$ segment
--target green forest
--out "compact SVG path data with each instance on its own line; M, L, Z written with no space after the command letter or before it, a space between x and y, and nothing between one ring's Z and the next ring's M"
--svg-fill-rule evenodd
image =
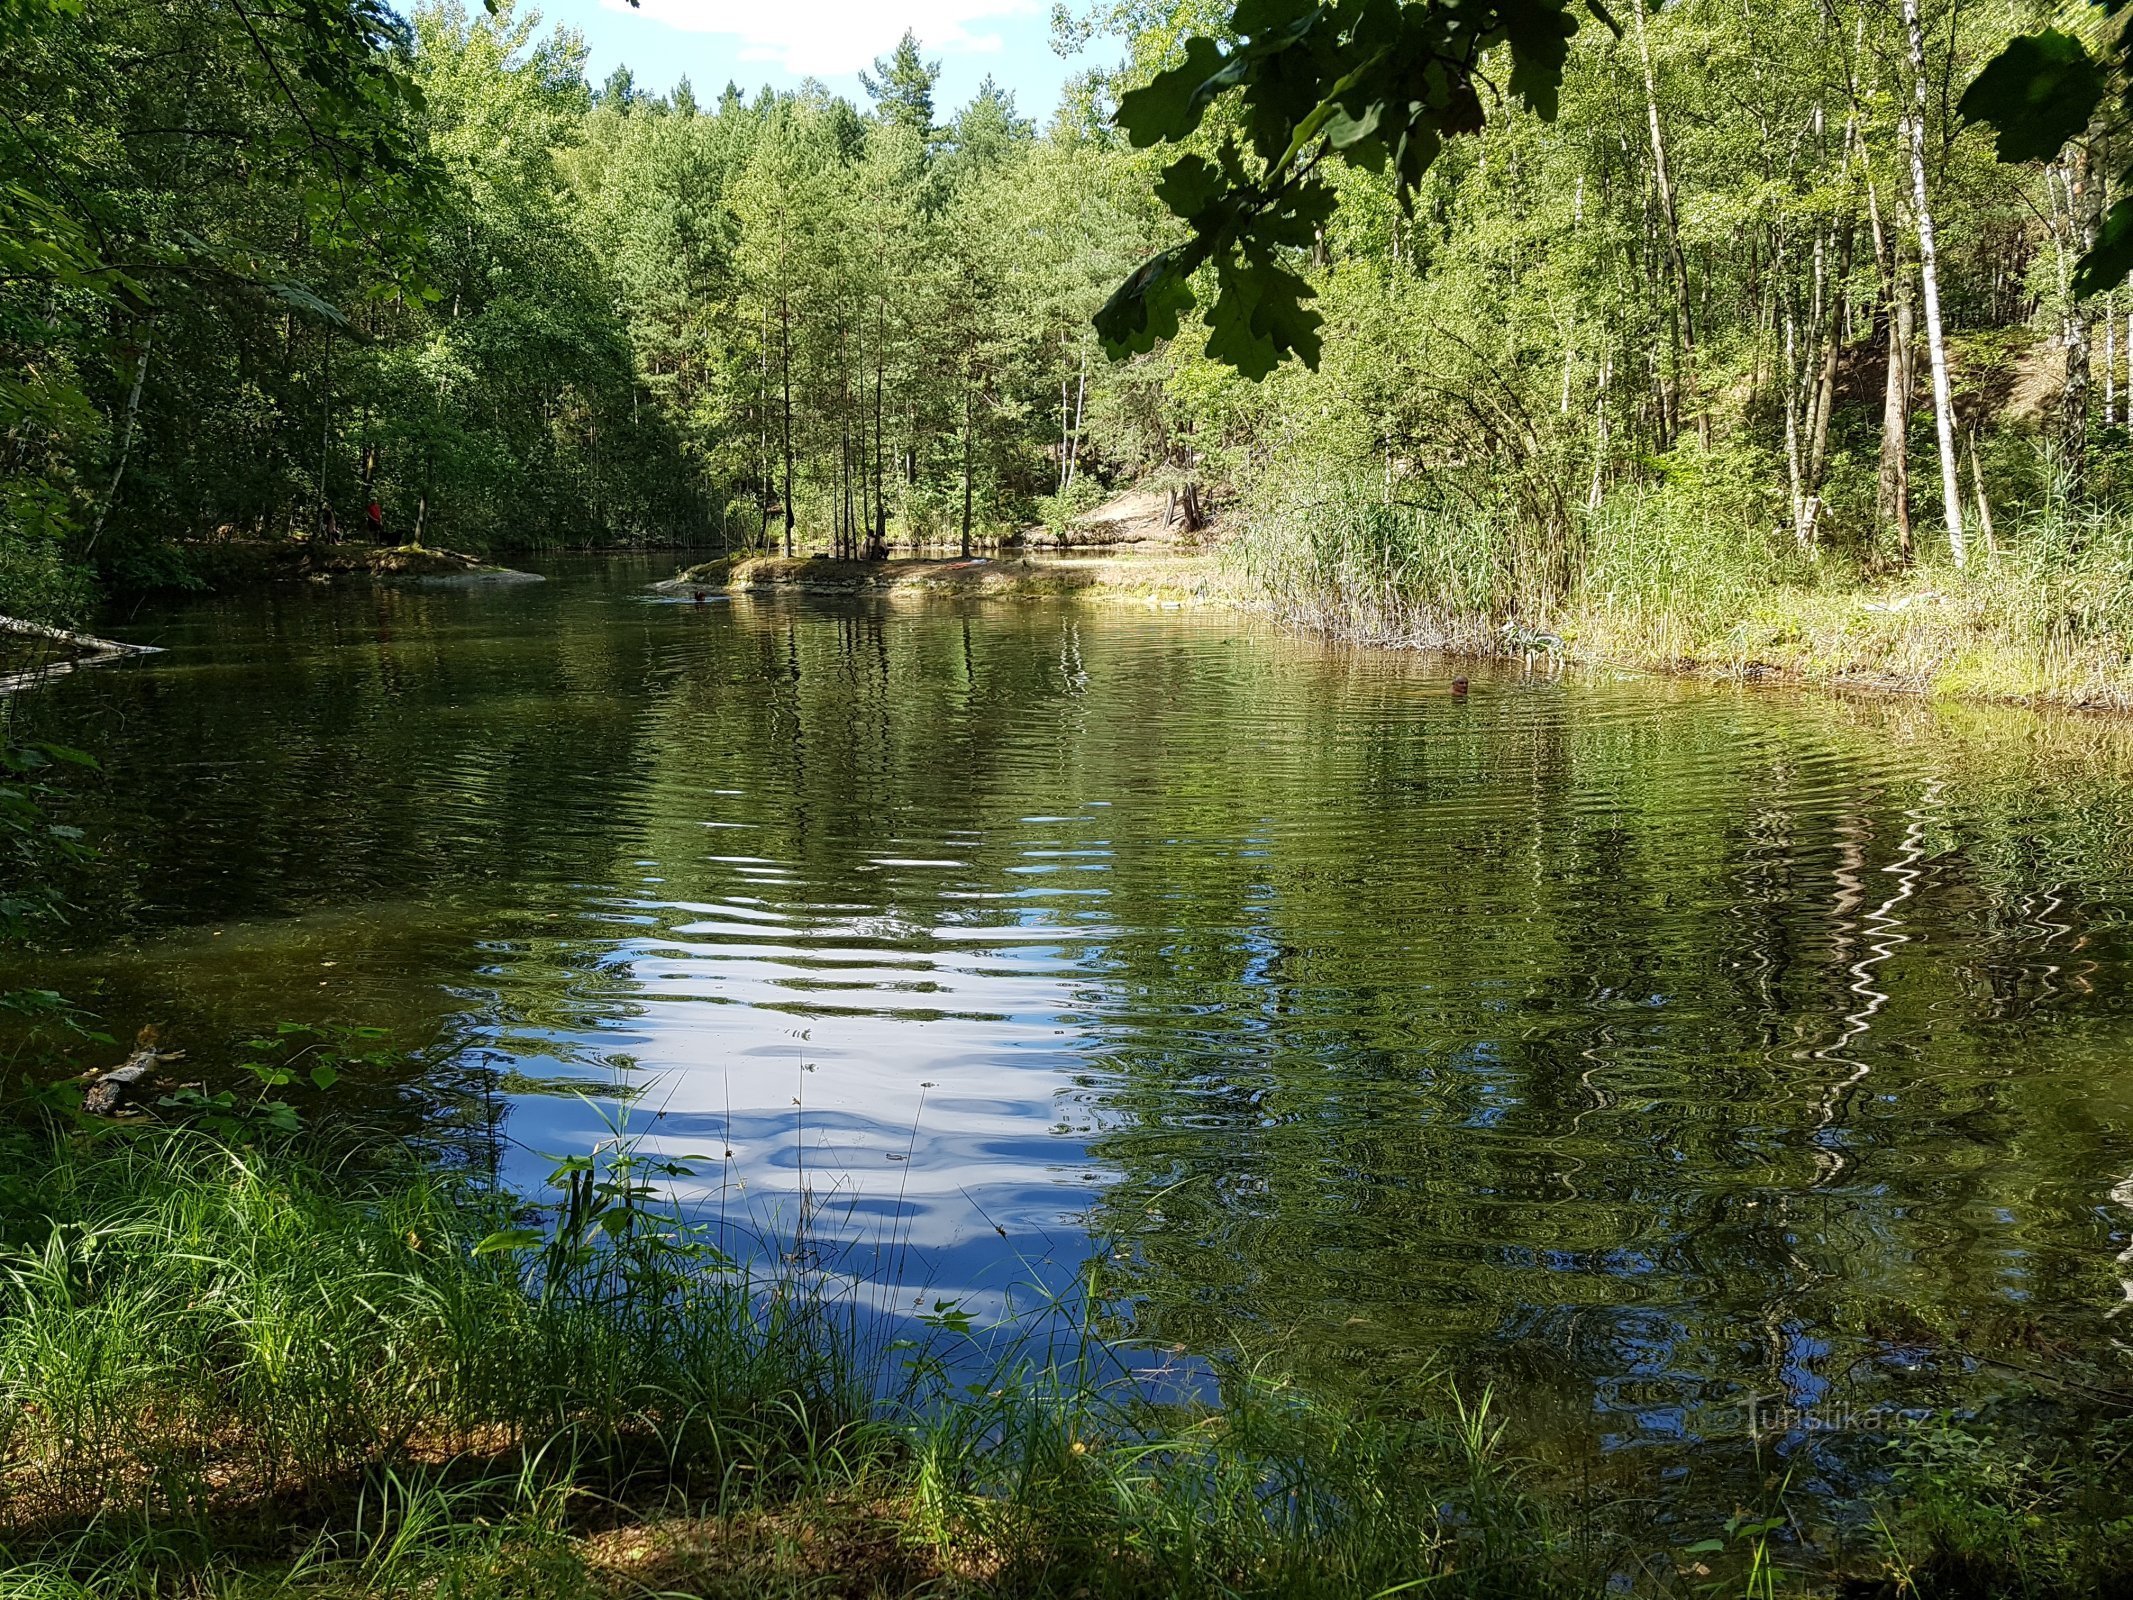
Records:
M8 9L5 519L0 526L0 608L37 621L77 620L97 595L206 581L216 543L368 537L489 553L632 544L864 557L915 545L995 546L1133 487L1161 495L1172 528L1215 533L1244 592L1312 622L1372 634L1487 642L1506 626L1632 657L1820 653L1906 669L1918 653L1963 656L1985 690L2113 699L2125 686L2108 640L2121 607L2132 303L2075 281L2115 198L2104 122L2008 163L1962 98L1983 67L2048 9L1676 5L1575 28L1544 99L1517 92L1409 173L1353 160L1322 164L1278 254L1311 355L1224 347L1227 299L1169 310L1175 336L1106 343L1091 319L1141 261L1187 233L1174 174L1227 147L1256 110L1218 99L1188 133L1132 142L1112 112L1201 42L1239 36L1221 8L1144 4L1060 15L1061 36L1123 39L1119 68L1077 78L1056 107L1026 106L990 80L966 105L937 104L938 66L911 35L866 78L870 97L587 82L583 43L522 8L302 4L279 12L24 0ZM1894 636L1861 644L1827 599L1919 571L1930 617L1868 619ZM2063 25L2103 38L2106 18L2076 8Z
M1088 0L995 9L1073 65L1041 95L879 7L856 89L693 82L659 62L660 7L609 3L638 73L522 0L0 0L0 1600L1150 1600L1689 1597L2004 1600L2133 1593L2133 1088L2133 25L2112 0Z

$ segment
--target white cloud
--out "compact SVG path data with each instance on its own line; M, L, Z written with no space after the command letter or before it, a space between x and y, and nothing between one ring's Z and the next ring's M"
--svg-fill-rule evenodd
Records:
M742 61L775 63L789 73L827 77L868 69L875 58L891 52L907 27L916 32L929 59L945 55L999 52L1004 38L986 23L1036 16L1040 0L816 0L643 0L640 15L680 30L726 36L736 42ZM628 0L603 0L609 9L624 10Z

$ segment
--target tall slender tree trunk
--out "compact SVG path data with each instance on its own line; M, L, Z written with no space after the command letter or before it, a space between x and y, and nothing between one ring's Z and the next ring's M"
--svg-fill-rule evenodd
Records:
M1783 391L1783 426L1794 538L1803 552L1814 548L1818 501L1806 480L1801 424L1802 396L1808 385L1808 374L1799 367L1796 355L1796 315L1789 307L1784 314L1783 360L1785 369Z
M1901 255L1900 230L1885 225L1870 168L1865 176L1869 223L1881 285L1879 317L1883 325L1886 361L1882 428L1877 473L1876 534L1896 530L1899 558L1907 564L1913 557L1908 471L1908 425L1913 393L1912 368L1913 313Z
M1656 78L1643 5L1631 6L1646 98L1647 118L1665 253L1672 290L1673 308L1672 353L1675 366L1672 428L1678 428L1681 410L1694 409L1699 442L1707 449L1710 443L1709 421L1697 384L1692 296L1680 236L1677 203L1656 96Z
M1841 358L1849 300L1844 288L1849 282L1856 244L1857 212L1848 210L1835 227L1836 259L1833 274L1828 284L1823 316L1821 360L1811 413L1807 476L1811 489L1818 494L1825 481L1837 378Z
M322 360L322 385L319 466L313 536L323 539L329 528L330 506L327 483L330 460L330 442L332 407L332 370L333 330L330 322L324 329L325 343Z
M1973 488L1979 523L1985 542L1988 556L1997 557L1998 549L1988 493L1982 470L1980 452L1980 428L1974 424L1970 430L1969 449Z
M2087 418L2091 386L2091 321L2087 303L2069 292L2066 297L2065 334L2065 376L2062 394L2060 456L2063 489L2070 502L2085 498L2088 431ZM2076 252L2083 255L2093 246L2097 213L2095 172L2090 147L2079 140L2070 149L2063 171L2067 200L2069 229Z
M1803 551L1812 551L1817 544L1820 509L1819 483L1820 451L1819 444L1824 373L1831 363L1822 352L1825 338L1834 339L1834 327L1827 327L1829 292L1827 246L1818 228L1813 245L1813 285L1807 320L1815 345L1810 352L1797 351L1798 308L1788 290L1783 290L1783 417L1789 487L1796 542ZM1784 281L1782 245L1773 252L1773 278Z
M1081 351L1079 374L1072 426L1069 437L1065 479L1065 488L1071 490L1078 472L1079 444L1084 424L1089 354L1085 339Z
M2107 430L2116 425L2116 319L2108 305L2101 319L2104 328L2105 346L2103 364L2104 384L2103 423Z
M110 484L83 552L85 557L93 552L104 530L119 493L134 442L145 377L152 349L154 323L149 321L144 327L142 343L136 362L136 369L129 393L121 436L119 453Z
M1881 528L1896 530L1898 556L1907 565L1915 556L1909 473L1909 424L1915 390L1915 306L1899 252L1890 286L1892 299L1887 315L1887 366L1877 484L1877 518Z
M1800 414L1802 401L1808 387L1797 353L1797 311L1794 292L1785 269L1785 250L1781 237L1773 253L1773 280L1782 286L1778 291L1784 303L1779 312L1781 324L1779 390L1790 511L1796 542L1805 550L1812 539L1804 474Z
M771 442L768 371L771 344L770 306L767 296L764 301L757 404L757 417L759 437L758 472L759 496L759 521L758 546L765 549L769 548L770 512L771 498L774 491L774 472Z
M974 452L975 374L974 364L966 358L963 432L962 501L960 555L967 559L972 555L972 537L974 494Z
M871 559L882 560L887 556L886 536L887 518L884 490L883 439L884 417L884 371L886 355L885 311L877 300L877 331L874 374L874 427L872 468L875 508L873 535L868 553Z
M1944 508L1951 555L1958 569L1966 564L1967 548L1955 450L1953 404L1940 304L1935 237L1926 178L1925 130L1928 96L1923 36L1918 0L1903 0L1903 13L1908 39L1914 89L1908 140L1927 342L1932 376L1936 432L1940 461Z
M833 550L838 559L851 559L856 553L852 489L853 464L851 370L848 327L840 316L838 335L838 383L837 409L839 429L835 503L833 509Z
M795 516L793 500L794 472L794 452L792 418L791 344L791 308L788 300L781 300L780 311L782 348L781 353L783 458L783 488L784 554L789 560L795 553Z
M866 545L871 543L874 524L873 483L868 467L870 448L868 435L870 418L865 403L865 373L862 367L853 398L857 427L852 469L857 488L857 519L853 528L854 559L863 559Z
M367 509L372 498L377 466L378 448L372 436L373 420L370 405L366 400L363 417L361 454L359 459L358 512L367 519Z

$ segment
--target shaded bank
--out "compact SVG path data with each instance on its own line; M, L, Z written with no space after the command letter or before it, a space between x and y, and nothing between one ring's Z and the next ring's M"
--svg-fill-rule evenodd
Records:
M510 569L461 552L417 544L394 546L329 543L309 540L283 541L258 540L200 544L183 547L191 583L216 592L227 592L265 583L326 582L369 579L426 584L538 581L536 575Z

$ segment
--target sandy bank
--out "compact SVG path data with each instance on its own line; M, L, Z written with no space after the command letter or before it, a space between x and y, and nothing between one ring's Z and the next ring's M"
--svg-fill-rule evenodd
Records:
M770 556L727 557L693 567L654 587L671 594L726 592L740 594L794 593L855 596L1020 599L1079 596L1180 604L1231 603L1219 565L1206 556L916 559L863 562Z

